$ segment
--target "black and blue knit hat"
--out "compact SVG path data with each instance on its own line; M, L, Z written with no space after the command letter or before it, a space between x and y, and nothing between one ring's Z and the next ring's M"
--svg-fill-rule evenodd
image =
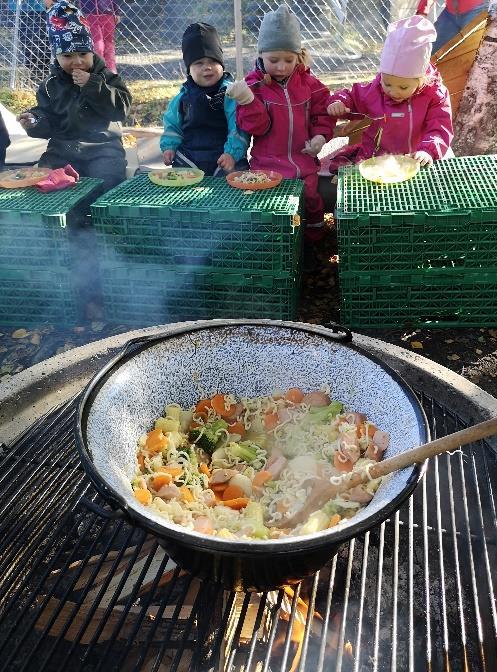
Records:
M58 1L49 9L47 17L47 24L48 36L52 51L54 55L78 52L93 52L93 42L91 36L88 22L79 9L73 4L65 0Z
M224 67L223 56L223 51L221 47L219 36L215 27L206 23L198 22L188 26L185 31L182 38L182 45L183 59L188 70L191 64L196 61L206 57L210 58L218 62Z

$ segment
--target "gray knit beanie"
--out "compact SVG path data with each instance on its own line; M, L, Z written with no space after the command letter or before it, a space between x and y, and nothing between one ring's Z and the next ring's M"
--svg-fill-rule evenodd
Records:
M262 53L274 51L289 51L297 54L301 52L301 43L300 24L298 19L286 4L281 4L276 11L269 12L265 14L261 23L258 40L258 52Z

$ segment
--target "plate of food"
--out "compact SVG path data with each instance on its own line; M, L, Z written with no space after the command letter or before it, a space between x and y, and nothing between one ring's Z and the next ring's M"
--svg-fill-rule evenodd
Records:
M279 185L283 178L281 174L275 171L253 170L249 170L245 171L236 171L231 173L226 176L228 183L233 187L246 190L260 190L272 188Z
M13 170L9 170L0 172L0 187L5 188L22 188L36 185L36 184L42 180L51 172L50 168L27 167Z
M190 168L175 168L172 167L161 170L154 170L148 173L149 179L155 184L165 187L181 187L194 185L200 182L204 176L204 172L198 169Z
M412 178L419 172L420 166L418 162L411 157L404 155L387 155L377 157L373 157L359 163L359 170L361 175L367 180L382 184L392 184L402 182Z

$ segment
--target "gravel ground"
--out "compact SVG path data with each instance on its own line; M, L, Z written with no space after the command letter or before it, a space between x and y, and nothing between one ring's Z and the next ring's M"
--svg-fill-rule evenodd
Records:
M360 330L365 334L411 350L443 365L470 380L497 398L497 329L444 329L406 331L400 330ZM72 328L59 329L56 325L44 325L37 328L26 328L21 324L16 327L0 327L0 379L13 375L56 354L87 343L130 330L129 326L109 324L97 319ZM302 321L318 324L325 324L330 321L339 321L339 298L336 259L332 258L336 251L336 235L330 228L319 255L319 266L315 272L304 276L300 317Z

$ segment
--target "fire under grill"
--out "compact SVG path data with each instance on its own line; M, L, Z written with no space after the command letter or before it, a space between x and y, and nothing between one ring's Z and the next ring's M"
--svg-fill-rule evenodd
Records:
M432 460L425 478L401 510L379 527L345 545L320 573L295 588L260 594L230 594L213 584L204 584L174 566L154 539L120 520L104 519L87 507L85 499L102 505L80 466L72 434L76 399L46 416L3 452L0 462L0 671L7 672L183 671L330 672L497 670L497 515L496 511L497 455L483 442ZM420 397L435 438L465 427L459 417L423 393Z

